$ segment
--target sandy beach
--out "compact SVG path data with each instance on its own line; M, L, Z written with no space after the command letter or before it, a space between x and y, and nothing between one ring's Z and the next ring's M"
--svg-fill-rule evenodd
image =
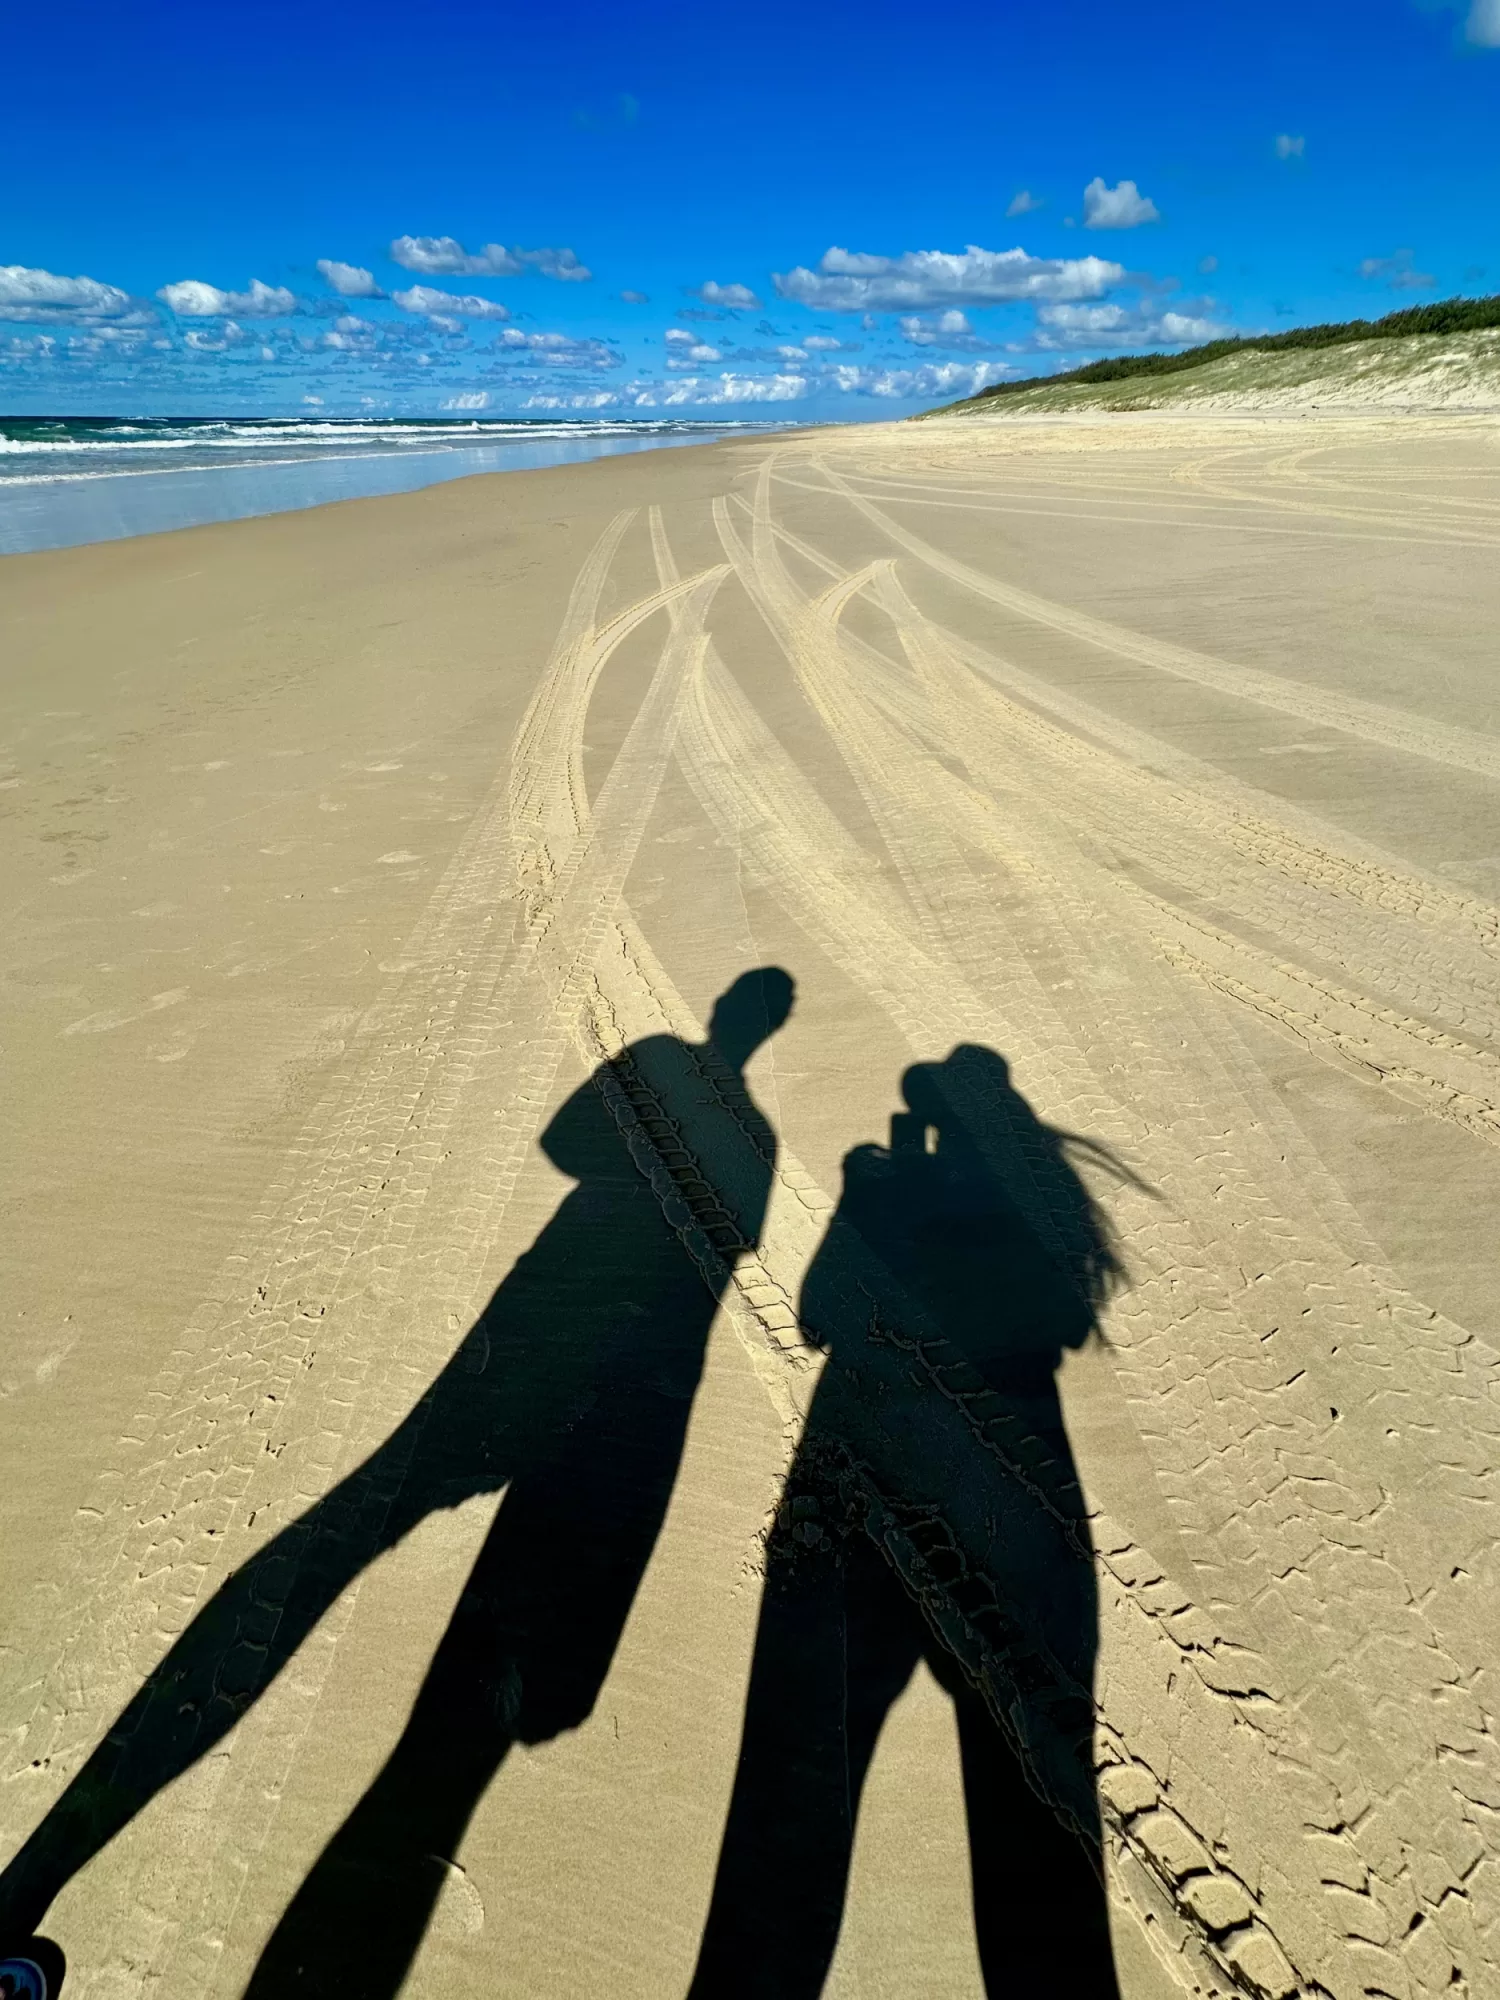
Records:
M0 1860L29 1843L34 1920L68 1953L70 1997L297 1992L305 1912L379 1904L390 1851L369 1835L348 1881L319 1863L412 1742L402 1813L434 1811L406 1993L660 2000L692 1982L731 1812L763 1591L865 1534L938 1650L896 1675L858 1818L829 2000L965 2000L983 1993L957 1721L972 1689L1055 1824L1100 1839L1123 1996L1484 1993L1500 1958L1496 1307L1500 1300L1500 419L1297 415L953 420L780 433L0 561L7 1332L0 1354ZM1067 1265L1074 1196L1119 1257L1098 1337L1049 1332L1065 1438L952 1343L857 1225L854 1186L904 1110L935 1160L969 1128L1042 1262ZM474 1614L563 1575L576 1601L548 1613L565 1684L468 1674ZM807 1879L795 1867L760 1879L755 1922L802 1936ZM790 975L795 1002L736 1039L728 1018L759 968ZM1020 1247L985 1278L1002 1322L1034 1275ZM423 1681L490 1704L473 1726L426 1716ZM112 1804L86 1835L80 1797L103 1776ZM794 1460L824 1481L777 1511ZM817 1662L779 1705L816 1707Z

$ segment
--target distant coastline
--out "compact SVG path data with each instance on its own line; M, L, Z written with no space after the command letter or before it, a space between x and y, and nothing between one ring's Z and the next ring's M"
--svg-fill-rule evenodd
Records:
M764 422L671 418L457 416L410 418L322 416L172 418L32 415L0 417L0 555L33 552L315 506L333 501L406 491L461 477L498 471L539 469L635 451L686 445L778 427Z

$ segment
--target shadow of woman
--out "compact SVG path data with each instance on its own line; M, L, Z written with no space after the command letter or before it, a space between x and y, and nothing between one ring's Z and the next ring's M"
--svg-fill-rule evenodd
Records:
M723 1275L760 1236L775 1159L775 1136L743 1083L748 1057L790 1014L794 987L780 968L763 968L739 978L716 1003L706 1045L652 1036L607 1063L559 1109L539 1141L547 1157L577 1183L533 1246L517 1261L424 1401L368 1460L235 1572L179 1638L0 1879L0 1943L32 1931L59 1890L162 1789L216 1745L270 1684L351 1580L432 1512L505 1487L502 1501L395 1750L318 1859L267 1945L248 1991L383 2000L399 1991L473 1810L513 1743L536 1744L581 1724L593 1709L667 1510L718 1294L669 1222L612 1106L645 1098L665 1115L654 1143L671 1148L674 1110L690 1098L696 1129L716 1159L723 1220L715 1245Z
M1096 1590L1084 1514L1054 1379L1064 1352L1097 1335L1097 1313L1120 1270L1104 1221L1068 1156L1071 1150L1117 1166L1102 1149L1039 1122L992 1050L960 1046L945 1062L916 1065L902 1078L907 1110L892 1116L890 1146L862 1145L846 1155L841 1204L803 1285L802 1325L829 1353L771 1537L739 1762L691 2000L811 2000L822 1991L838 1943L861 1793L884 1719L922 1660L955 1703L969 1831L971 1883L979 1957L987 1993L1117 2000L1085 1715L1097 1642ZM997 1521L986 1566L1016 1644L1001 1688L953 1651L951 1605L890 1558L933 1535L966 1485L968 1517ZM1026 1700L1040 1692L1039 1660L1075 1698L1062 1812L1044 1796L1047 1760L1026 1739ZM925 1431L920 1402L939 1393L982 1409L988 1434L1020 1443L1026 1492L1007 1493L1005 1461L959 1430ZM887 1397L886 1437L904 1439L885 1453L853 1411ZM897 1350L938 1358L937 1375L879 1366L894 1334ZM961 1566L946 1531L935 1538L953 1573Z

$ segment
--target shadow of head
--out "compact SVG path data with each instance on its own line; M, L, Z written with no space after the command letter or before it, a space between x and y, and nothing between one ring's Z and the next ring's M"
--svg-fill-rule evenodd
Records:
M708 1027L709 1038L723 1059L736 1069L742 1069L756 1049L783 1025L792 1011L796 986L789 973L777 966L755 968L736 979L716 1001Z
M993 1380L1016 1369L1055 1368L1064 1348L1078 1348L1099 1331L1099 1313L1124 1273L1107 1216L1078 1171L1078 1158L1128 1181L1136 1179L1106 1148L1044 1123L1014 1084L1006 1058L986 1047L962 1044L943 1061L913 1064L901 1077L906 1110L892 1116L889 1148L860 1147L846 1160L846 1197L857 1225L885 1264L950 1337Z

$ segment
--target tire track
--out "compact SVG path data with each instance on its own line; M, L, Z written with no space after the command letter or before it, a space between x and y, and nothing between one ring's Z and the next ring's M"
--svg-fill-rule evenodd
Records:
M504 805L492 812L470 874L484 866L486 878L475 905L480 947L492 946L484 985L449 1032L445 1075L419 1128L401 1134L427 1176L426 1189L406 1175L400 1204L371 1204L376 1256L358 1242L323 1266L320 1319L344 1282L342 1348L309 1425L288 1407L260 1429L224 1421L225 1390L213 1377L185 1406L209 1406L208 1431L246 1429L266 1460L220 1494L198 1473L213 1512L183 1523L180 1496L170 1492L140 1524L153 1535L151 1556L123 1581L141 1640L122 1661L117 1640L65 1670L76 1693L59 1704L73 1725L64 1746L54 1716L48 1750L35 1754L47 1716L45 1695L22 1740L49 1793L91 1745L97 1711L146 1671L220 1575L278 1524L326 1491L346 1460L407 1412L460 1333L490 1241L549 1096L552 1077L569 1044L568 1011L577 1009L580 966L598 946L670 754L683 647L691 648L720 571L650 596L595 632L591 612L626 521L613 523L580 579L557 647L518 738L518 756L561 775L566 801L544 804L532 779L507 785ZM552 844L576 805L577 761L553 757L558 731L580 726L589 691L612 651L639 623L681 597L688 604L616 772L601 794L602 830L556 862L558 900L572 905L574 922L536 924L513 950L483 936L507 874L508 849L526 871L538 824ZM430 1244L420 1311L395 1286L400 1252L421 1219L420 1203L446 1158L441 1143L481 1062L490 1075L518 1020L526 1025L502 1080L504 1109L476 1163L478 1188L446 1185L448 1225ZM294 1750L355 1599L352 1591L310 1645L279 1695L283 1762ZM211 1833L222 1830L215 1784L233 1765L224 1752L192 1782L190 1808ZM158 1857L144 1864L174 1906L203 1851L201 1830L181 1842L179 1868L164 1870ZM143 1893L132 1922L153 1934L144 1959L120 1941L125 1962L164 1964L163 1912ZM350 1294L347 1271L361 1249L385 1282ZM306 1438L291 1481L276 1461ZM170 1619L157 1609L169 1578L176 1597ZM381 1065L370 1065L366 1095L386 1081ZM119 1589L107 1573L100 1591L106 1606ZM296 1376L270 1402L293 1403ZM356 1410L372 1381L375 1408ZM279 1797L280 1783L259 1787L258 1797ZM33 1787L27 1818L40 1811Z
M1236 1178L1244 1191L1241 1197L1241 1219L1235 1226L1239 1233L1237 1241L1233 1229L1227 1241L1210 1226L1208 1234L1199 1246L1197 1256L1171 1257L1167 1260L1167 1274L1173 1283L1180 1284L1182 1276L1191 1271L1194 1284L1201 1289L1206 1277L1216 1271L1235 1270L1238 1260L1245 1265L1244 1277L1252 1268L1257 1274L1253 1282L1263 1294L1262 1312L1266 1311L1265 1296L1276 1289L1276 1281L1279 1276L1283 1303L1291 1306L1295 1316L1299 1309L1305 1314L1305 1299L1327 1290L1327 1276L1347 1266L1348 1257L1329 1241L1320 1249L1316 1233L1303 1218L1304 1189L1289 1189L1280 1204L1285 1217L1298 1216L1297 1226L1285 1220L1274 1225L1268 1239L1256 1210L1265 1206L1259 1196L1258 1183L1271 1188L1286 1176L1273 1157L1264 1163L1262 1174L1247 1176L1241 1171ZM867 801L873 803L883 793L891 804L882 830L888 837L891 824L905 825L911 822L920 802L894 782L891 768L889 739L874 738L868 725L861 730L855 710L858 706L848 689L856 685L864 689L872 683L872 657L861 653L857 674L845 672L843 693L830 695L826 686L814 690L815 699L841 747L858 765L861 755L868 761L874 756L874 766L868 771L863 787ZM784 823L796 824L796 810L775 794L774 780L769 786L766 780L786 773L788 760L769 757L764 741L752 741L750 735L742 733L740 742L718 743L703 773L725 774L750 769L756 770L761 801L765 805L767 791L771 793L769 819L755 817L742 805L738 816L741 834L749 834L763 861L770 859L774 871L777 860L767 851L775 847L775 827ZM1327 1445L1328 1439L1320 1434L1309 1407L1316 1398L1312 1392L1289 1399L1293 1407L1283 1407L1279 1419L1272 1419L1272 1427L1285 1431L1289 1419L1293 1425L1283 1456L1289 1457L1302 1456L1301 1474L1305 1476L1307 1466L1318 1449ZM1246 1132L1234 1128L1247 1122L1243 1103L1240 1112L1228 1114L1234 1131L1234 1145L1231 1150L1220 1140L1217 1149L1192 1160L1190 1148L1188 1165L1196 1165L1200 1181L1205 1163L1216 1179L1210 1206L1222 1209L1226 1167L1225 1153L1231 1151L1235 1160L1247 1149L1252 1158L1266 1149L1246 1145ZM769 607L782 634L791 634L794 654L799 636L803 640L802 655L798 663L806 679L817 679L817 669L809 667L807 654L818 650L807 646L807 627L799 630L787 607L788 586L783 573L774 585L767 584L763 574L761 578L760 600ZM1323 1314L1329 1332L1357 1338L1364 1307L1363 1300L1373 1286L1377 1294L1382 1289L1375 1275L1357 1272L1351 1274L1355 1280L1353 1291L1346 1301ZM929 795L934 781L930 761L922 766L922 788L928 792L925 810L927 819L938 819L946 825L953 823L956 811L962 821L962 787L951 781L946 790L936 800ZM1233 1366L1236 1343L1243 1350L1248 1329L1226 1342L1220 1338L1217 1357L1214 1343L1203 1346L1204 1325L1200 1322L1195 1329L1191 1322L1178 1324L1173 1330L1179 1341L1184 1333L1197 1336L1201 1364L1210 1369L1228 1362ZM1203 1437L1208 1446L1206 1453L1199 1448L1199 1464L1217 1460L1222 1464L1226 1453L1233 1452L1244 1458L1242 1443L1233 1426L1212 1426L1206 1435L1201 1422L1191 1426L1193 1437ZM1298 1897L1289 1902L1281 1916L1293 1926L1290 1935L1296 1935L1298 1909L1326 1907L1328 1898L1320 1893L1317 1880L1309 1880L1303 1870L1304 1878L1298 1886ZM1435 1671L1440 1679L1457 1671L1443 1657L1441 1650L1430 1634L1420 1657L1429 1664L1420 1667L1414 1692L1433 1686L1432 1676ZM1285 1717L1278 1714L1274 1727L1283 1757L1289 1756L1297 1768L1316 1769L1321 1760L1306 1742L1296 1749L1287 1733ZM1252 1520L1256 1507L1264 1512L1264 1494L1252 1486L1224 1509L1231 1522L1242 1529L1247 1513ZM816 922L813 929L820 941L839 943L839 914L814 900ZM1181 1009L1179 1005L1176 1010L1178 1029L1177 1035L1163 1034L1161 1022L1148 1032L1145 1046L1183 1047L1192 1045L1183 1043ZM1252 1572L1254 1581L1263 1586L1277 1575L1274 1552L1268 1550L1262 1560L1243 1562L1244 1569ZM1262 1863L1268 1855L1278 1856L1278 1866L1283 1866L1284 1841L1291 1841L1294 1850L1301 1827L1284 1826L1277 1830L1280 1837L1262 1849ZM1274 1389L1275 1385L1266 1381L1264 1373L1255 1382L1256 1364L1252 1363L1248 1369L1240 1362L1236 1387L1239 1392ZM1128 1023L1120 1020L1117 1009L1106 1023L1107 1036L1114 1041L1130 1040L1136 1048L1142 1047L1142 1036L1132 1033ZM1035 865L1037 844L1036 830L1029 812L1026 824L1013 835L1009 846L1012 852L1017 844L1031 849L1030 859ZM1087 877L1087 871L1079 868L1077 855L1070 854L1063 857L1063 864L1054 875L1049 895L1059 887L1058 876ZM785 898L797 876L795 861L791 856L782 856L780 871L780 891ZM1155 1172L1162 1152L1161 1137L1171 1120L1165 1120L1161 1129L1153 1126L1151 1148L1147 1155ZM1120 982L1128 991L1151 990L1152 981L1140 977L1141 969L1132 964L1130 980ZM848 590L847 585L828 594L823 601L824 614L836 611L847 598ZM1435 1350L1437 1361L1451 1363L1452 1341L1463 1344L1463 1336L1450 1332L1446 1337L1450 1344L1444 1356L1441 1341ZM889 965L891 961L891 939L880 935L873 943L875 952ZM744 551L737 546L731 530L725 545L743 575ZM908 850L904 872L909 877L914 869L919 876L924 863L922 855ZM1123 942L1112 935L1103 955L1113 964L1125 947ZM1401 1308L1399 1300L1394 1305L1399 1317L1420 1322L1426 1317L1417 1307ZM1160 1401L1160 1380L1141 1384L1148 1393L1141 1399L1148 1403ZM1400 1540L1400 1534L1388 1531L1390 1540L1377 1559L1377 1569L1389 1556L1392 1545ZM1323 1960L1334 1946L1325 1934L1320 1944L1315 1938L1311 1942ZM838 851L837 835L824 829L823 852ZM966 741L962 729L954 726L945 732L954 746ZM1132 1312L1140 1312L1143 1287L1139 1285L1128 1303ZM1028 1080L1028 1088L1034 1087L1038 1073L1028 1060L1023 1070ZM1201 1046L1192 1067L1195 1076L1201 1064L1212 1073L1213 1064L1205 1062ZM1163 1086L1168 1089L1181 1083L1169 1070L1163 1075ZM983 841L983 825L975 827L972 812L965 837L975 831ZM1132 1249L1138 1258L1142 1246L1138 1235L1130 1235ZM1371 1499L1378 1513L1386 1506L1386 1498L1372 1495ZM1184 1468L1191 1472L1193 1445L1190 1438ZM849 921L848 904L856 899L846 894L843 915L846 926ZM1357 1642L1368 1635L1360 1633L1346 1634L1346 1643ZM1007 1046L1014 1046L1013 1020L1008 1019L1004 1027L1012 1034ZM1057 1100L1049 1093L1041 1098L1050 1111ZM1161 987L1161 967L1154 966L1155 986ZM1146 1333L1160 1345L1159 1330L1148 1328ZM1194 1496L1194 1512L1203 1512L1201 1496ZM1263 1716L1257 1718L1256 1727L1267 1730L1270 1726ZM1295 1699L1305 1699L1305 1690L1288 1690ZM1357 1570L1359 1558L1357 1547L1349 1556ZM1259 1361L1259 1353L1253 1338L1250 1343L1250 1352ZM824 879L820 873L812 888L823 889ZM804 832L798 826L795 845L800 847ZM1405 1610L1399 1599L1405 1594L1398 1591L1398 1602L1390 1609ZM1389 1317L1393 1305L1388 1299L1382 1310ZM1260 1248L1256 1250L1256 1224L1260 1224ZM805 804L801 807L801 817L805 823L808 810ZM935 1023L929 1010L929 1037ZM1184 1594L1181 1605L1185 1611L1190 1601ZM824 667L825 676L835 673L836 668ZM721 535L725 528L727 516L721 516ZM693 736L685 735L685 744L693 745ZM1094 1121L1088 1129L1101 1130L1100 1124ZM1307 1432L1304 1437L1295 1437L1298 1428ZM880 742L880 751L872 753L872 745ZM789 907L795 911L800 904L790 900ZM807 903L804 899L799 907L807 914ZM1146 1344L1137 1338L1131 1345L1140 1346ZM1314 1900L1310 1906L1304 1900L1310 1894ZM1209 1570L1222 1569L1223 1564L1215 1564ZM1363 1441L1368 1447L1373 1441L1368 1436ZM1097 951L1097 928L1090 933L1095 937ZM1270 1337L1263 1332L1259 1337L1262 1341ZM1390 1618L1389 1608L1384 1615L1387 1623ZM1217 1500L1210 1514L1221 1505ZM793 776L792 784L802 782ZM1102 1129L1112 1136L1106 1124ZM1173 1415L1188 1415L1186 1410ZM934 690L927 688L929 699ZM1220 1217L1219 1232L1224 1227ZM1260 1260L1252 1265L1252 1257ZM1344 1387L1350 1386L1346 1377ZM1307 1927L1304 1914L1303 1929Z
M1353 695L1320 689L1260 670L1236 667L1166 641L1159 641L1003 583L947 555L909 532L862 495L826 462L821 468L834 489L893 541L933 571L1010 612L1115 655L1235 697L1410 755L1420 756L1489 778L1500 778L1500 743L1453 725L1394 710Z

